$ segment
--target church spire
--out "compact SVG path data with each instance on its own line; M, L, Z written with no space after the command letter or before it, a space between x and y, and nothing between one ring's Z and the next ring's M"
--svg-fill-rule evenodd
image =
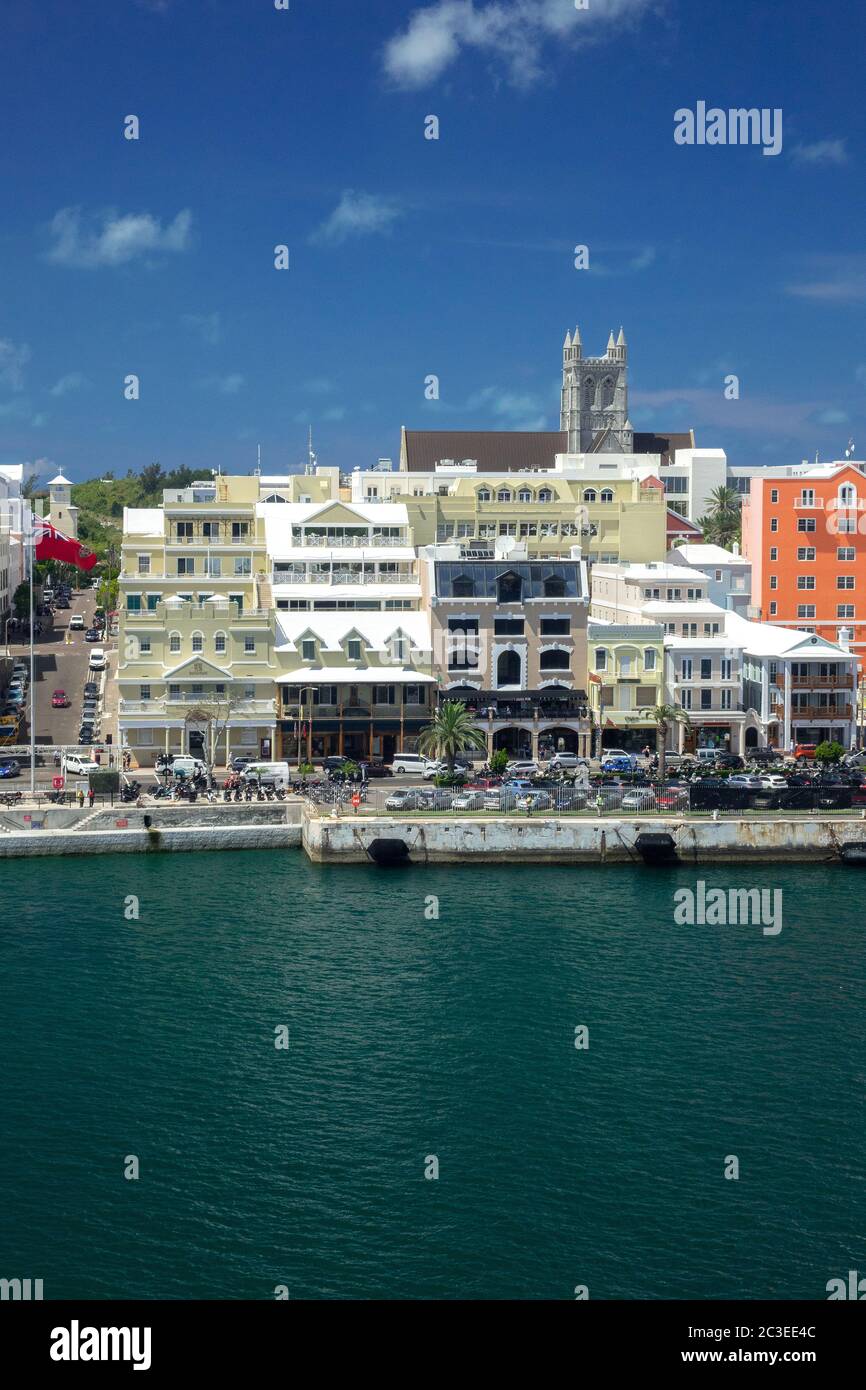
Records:
M612 331L611 329L609 336L607 347L607 354L610 355L616 352L616 345Z

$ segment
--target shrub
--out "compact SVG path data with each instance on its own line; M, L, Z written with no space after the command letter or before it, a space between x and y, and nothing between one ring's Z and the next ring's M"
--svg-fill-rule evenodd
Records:
M844 747L837 741L824 741L818 745L815 751L815 759L819 762L829 764L834 764L839 762L844 754Z

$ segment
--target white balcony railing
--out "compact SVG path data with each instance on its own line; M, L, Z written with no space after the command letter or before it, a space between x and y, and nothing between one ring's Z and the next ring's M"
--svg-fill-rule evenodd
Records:
M417 583L417 577L412 571L389 574L370 574L362 575L354 572L336 569L320 574L311 574L303 572L272 571L271 582L277 585L284 584L349 585L398 584Z
M296 533L293 537L293 544L299 547L317 547L335 549L349 547L353 548L408 547L410 542L404 537L393 537L374 534L361 536L352 534L341 537L326 536L303 533Z
M164 714L182 714L186 708L212 708L220 725L224 722L226 715L226 702L224 698L203 693L197 696L187 694L177 697L156 697L150 700L129 700L121 697L118 711L119 715L142 714L153 716ZM275 700L257 699L232 702L229 720L259 716L274 718L276 714Z

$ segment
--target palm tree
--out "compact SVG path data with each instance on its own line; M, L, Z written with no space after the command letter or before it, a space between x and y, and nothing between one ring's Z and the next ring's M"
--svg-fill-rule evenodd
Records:
M726 486L719 486L710 495L708 512L698 520L707 542L714 543L727 548L736 540L740 540L741 522L741 498L736 489Z
M419 751L424 755L433 755L446 761L449 775L453 775L456 754L472 749L482 749L486 747L486 734L475 723L464 702L460 701L446 701L436 710L431 722L421 733L419 739Z
M679 705L659 704L653 710L653 719L656 725L657 735L657 749L659 761L659 781L663 783L665 776L666 744L667 733L672 724L681 724L688 730L692 729L688 713Z

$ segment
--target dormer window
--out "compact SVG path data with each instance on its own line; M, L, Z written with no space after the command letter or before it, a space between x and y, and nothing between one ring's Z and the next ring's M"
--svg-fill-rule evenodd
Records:
M532 494L530 490L526 489L521 489L517 495L517 500L521 503L531 503L532 499Z
M612 503L614 500L614 492L610 489L603 489L600 494L600 499L601 503Z
M544 488L539 491L538 500L541 503L550 503L553 499L553 495L550 489Z
M304 639L301 643L301 656L304 661L313 662L316 660L316 643L314 639Z
M478 501L484 503L491 501L491 493L488 488L483 488L478 491L477 496Z
M349 661L360 662L362 659L362 642L358 639L349 639L347 643L347 656Z
M501 503L510 503L512 500L512 494L510 490L506 488L500 489L497 495L497 501Z
M597 500L597 492L593 489L586 489L583 494L583 501L586 503L595 503Z

